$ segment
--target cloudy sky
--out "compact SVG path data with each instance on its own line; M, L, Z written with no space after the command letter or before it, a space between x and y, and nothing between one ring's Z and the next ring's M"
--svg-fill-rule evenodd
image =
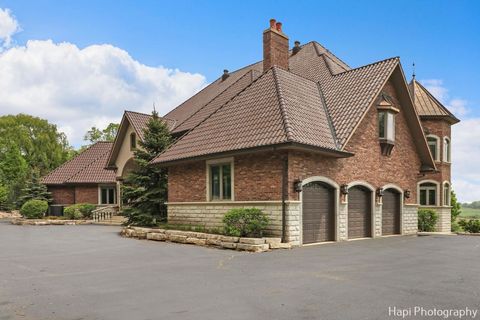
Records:
M181 0L177 1L48 1L0 0L0 115L24 112L46 118L65 132L74 146L81 146L83 134L92 126L102 127L113 121L119 121L124 109L151 112L153 103L162 115L222 74L224 68L232 70L261 59L262 54L261 33L272 16L284 23L284 29L291 39L306 42L316 39L353 67L399 55L407 77L412 73L412 61L416 64L417 78L441 101L463 121L453 129L453 185L462 201L480 200L480 170L476 163L480 156L480 91L478 86L480 74L480 4L476 1L351 1L261 1L247 0L242 2Z

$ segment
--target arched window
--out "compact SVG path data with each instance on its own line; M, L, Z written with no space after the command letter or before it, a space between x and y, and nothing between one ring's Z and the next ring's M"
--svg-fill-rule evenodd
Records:
M429 182L424 182L419 184L419 204L423 206L437 206L438 184L433 182L427 181Z
M137 146L136 135L136 134L132 132L130 135L130 148L131 150L135 150Z
M444 182L443 187L443 192L444 190L443 197L443 205L446 206L450 206L451 204L451 193L450 186L449 182Z
M451 146L450 139L447 137L445 137L444 140L444 144L443 161L446 162L451 162Z
M434 160L436 161L440 161L440 148L439 150L440 144L440 139L438 136L432 135L428 135L427 138L427 142L431 153Z

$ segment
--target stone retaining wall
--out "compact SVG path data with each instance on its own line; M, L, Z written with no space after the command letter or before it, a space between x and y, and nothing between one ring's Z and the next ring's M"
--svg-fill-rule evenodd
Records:
M156 241L164 241L205 246L209 246L226 249L255 252L262 252L275 249L291 249L291 243L281 243L281 239L268 237L260 238L252 238L236 237L188 231L173 230L169 230L153 228L127 227L122 229L121 235L128 238L146 239Z
M90 220L59 220L51 219L53 220L47 219L14 219L10 222L14 225L80 225L91 224L94 222Z

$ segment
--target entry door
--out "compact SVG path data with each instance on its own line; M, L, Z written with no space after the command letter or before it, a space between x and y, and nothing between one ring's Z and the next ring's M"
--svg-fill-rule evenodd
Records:
M348 235L349 239L371 237L371 222L372 210L371 191L364 187L360 186L355 186L350 188L348 194Z
M335 216L334 193L334 189L325 184L317 182L313 182L303 186L303 215L302 219L303 229L303 244L327 241L335 241Z

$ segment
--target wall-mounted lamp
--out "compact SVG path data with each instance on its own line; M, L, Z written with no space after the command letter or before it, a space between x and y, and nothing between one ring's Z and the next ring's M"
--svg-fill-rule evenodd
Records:
M299 180L295 180L294 183L294 188L295 192L301 192L302 190L302 182Z
M406 199L410 198L411 195L411 191L407 189L407 190L404 191L404 196Z
M384 193L384 189L382 188L378 188L376 192L377 196L379 197L383 197Z
M340 190L343 195L347 195L348 193L348 185L344 184L342 186L341 184Z

